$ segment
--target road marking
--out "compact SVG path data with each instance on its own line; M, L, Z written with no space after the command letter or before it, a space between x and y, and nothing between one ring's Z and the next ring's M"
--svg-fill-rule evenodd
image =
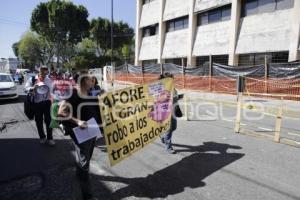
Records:
M297 136L300 137L300 133L296 133L288 132L289 135Z
M268 131L274 131L272 129L261 127L257 127L257 128Z
M235 120L227 119L225 118L221 120L229 122L235 122ZM239 123L243 126L246 126L248 124L243 123Z
M223 121L234 122L234 120L229 119L225 119L224 117Z

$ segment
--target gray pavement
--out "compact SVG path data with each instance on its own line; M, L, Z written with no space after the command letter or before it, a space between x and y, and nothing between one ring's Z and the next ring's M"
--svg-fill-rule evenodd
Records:
M165 152L162 144L157 140L132 156L113 167L109 166L105 145L102 140L98 141L91 165L91 176L93 184L93 190L99 199L145 199L230 200L251 200L255 199L278 200L300 200L300 160L299 153L300 149L286 145L274 143L268 140L236 134L233 130L233 121L228 117L208 120L202 120L196 119L192 121L179 120L178 129L174 132L173 141L177 154L171 155ZM11 122L0 134L0 200L58 199L80 199L79 186L75 178L75 173L73 148L70 139L63 136L57 129L54 134L57 143L55 147L40 145L34 122L26 119L23 113L21 101L0 102L0 121ZM254 123L272 124L272 119L264 118ZM224 113L234 116L235 108L226 107ZM285 125L296 129L297 122L288 121ZM209 110L198 111L207 117L211 114Z

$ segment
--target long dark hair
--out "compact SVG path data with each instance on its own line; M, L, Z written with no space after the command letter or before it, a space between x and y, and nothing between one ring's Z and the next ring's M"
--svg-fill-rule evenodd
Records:
M81 70L80 75L77 80L79 87L82 88L85 86L85 82L87 78L88 79L90 76L88 72L86 71L82 71Z

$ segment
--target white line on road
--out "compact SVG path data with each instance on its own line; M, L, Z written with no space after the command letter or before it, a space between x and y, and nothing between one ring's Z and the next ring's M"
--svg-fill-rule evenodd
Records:
M234 122L234 120L223 118L222 120L224 121L233 122Z
M235 122L235 120L223 118L222 120L224 121L231 122ZM243 126L246 126L248 124L243 123L239 123Z
M300 133L296 133L288 132L289 135L297 136L300 137Z
M272 129L261 127L257 127L260 129L267 131L272 131Z

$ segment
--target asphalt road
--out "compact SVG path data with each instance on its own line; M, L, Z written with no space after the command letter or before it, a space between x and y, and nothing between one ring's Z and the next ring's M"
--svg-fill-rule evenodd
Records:
M174 148L178 154L171 155L165 152L162 144L158 140L112 168L109 164L104 143L100 139L95 150L91 166L91 173L94 194L100 199L132 199L219 200L252 200L256 199L275 200L300 200L300 158L299 153L300 149L286 145L274 143L268 140L237 134L233 130L234 123L230 117L235 115L235 108L224 108L226 118L195 119L191 121L179 120L178 127L173 136ZM0 122L9 122L4 130L0 132L0 200L63 199L80 199L79 187L75 177L74 156L73 149L70 139L64 136L56 129L54 136L57 143L55 147L40 145L34 122L26 119L23 113L22 95L19 101L10 101L0 102ZM266 117L262 119L243 123L252 123L262 128L272 128L273 120ZM297 129L297 122L289 121L283 124L290 129ZM199 111L202 116L212 116L209 107ZM21 95L23 88L19 88Z

